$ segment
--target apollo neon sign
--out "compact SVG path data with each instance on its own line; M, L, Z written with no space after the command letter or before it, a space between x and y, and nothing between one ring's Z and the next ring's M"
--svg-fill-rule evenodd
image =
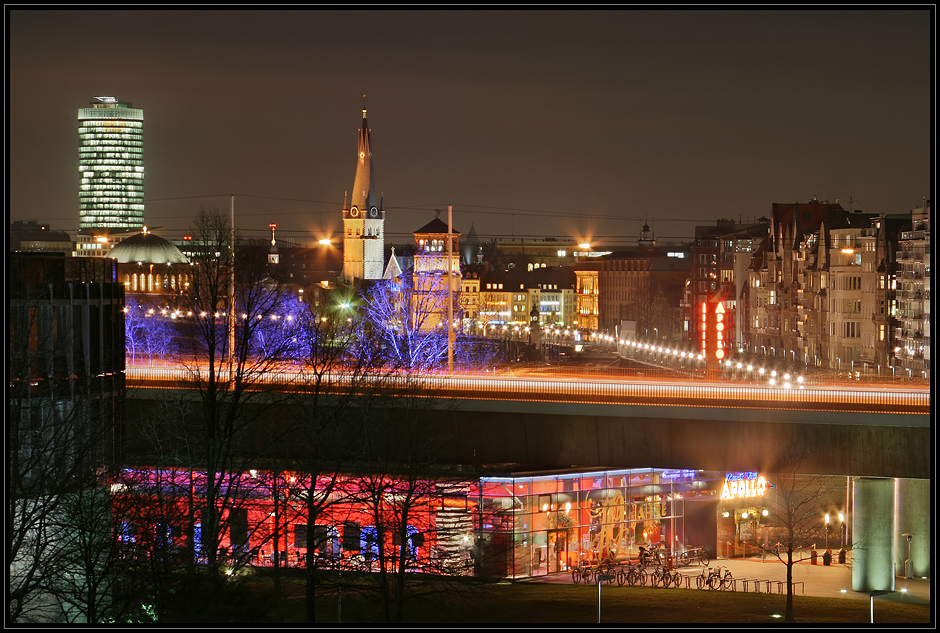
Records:
M710 354L709 349L709 337L714 342L714 357L719 360L723 359L725 355L725 310L722 302L720 301L715 304L714 312L714 319L710 328L709 319L709 303L704 301L701 305L701 350L702 356L708 358ZM713 336L708 337L708 332L712 332Z
M755 472L748 472L746 473L728 473L724 482L720 496L720 500L731 500L749 498L763 497L768 487L772 487L767 481L765 477Z

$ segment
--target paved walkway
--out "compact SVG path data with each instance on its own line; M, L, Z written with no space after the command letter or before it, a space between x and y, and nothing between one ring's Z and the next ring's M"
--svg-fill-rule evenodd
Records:
M871 597L867 592L856 592L852 590L852 570L850 564L835 564L824 566L819 558L819 564L800 563L793 566L793 579L796 589L796 595L867 600ZM771 581L770 590L776 594L778 590L778 581L786 582L786 566L779 561L750 558L712 561L710 566L730 569L733 578L738 579L737 590L744 591L744 579L749 580L748 591L754 592L754 580L762 580L760 591L766 593L767 581ZM895 582L895 592L876 598L880 600L921 604L931 604L931 584L929 579L905 579L899 576ZM559 573L532 579L538 582L572 583L570 573ZM702 573L702 566L692 566L679 569L683 576L691 576L690 587L696 588L695 577Z

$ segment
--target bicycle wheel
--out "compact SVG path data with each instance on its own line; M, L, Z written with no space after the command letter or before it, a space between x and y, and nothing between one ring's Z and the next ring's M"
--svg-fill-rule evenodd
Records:
M646 570L640 570L638 573L638 578L641 586L645 586L647 584L648 578L648 574L644 571Z
M617 580L618 586L623 586L627 579L627 573L623 570L619 570L616 574L616 578Z
M723 590L733 590L734 582L733 578L730 575L722 579L721 588Z
M635 586L639 579L638 573L635 569L631 569L626 572L626 577L627 583L631 586Z
M575 567L572 571L572 577L573 581L575 584L579 584L581 580L581 569L577 567Z
M680 588L683 576L677 571L675 571L672 576L673 586L676 588Z
M705 585L705 578L700 575L696 577L696 584L697 588L701 590Z
M688 552L682 552L679 556L679 563L686 566L690 565L691 560Z
M699 554L699 560L700 564L704 567L708 567L710 560L708 556L703 549Z
M715 576L711 576L707 579L706 583L709 590L718 590L721 586L721 582L719 578Z

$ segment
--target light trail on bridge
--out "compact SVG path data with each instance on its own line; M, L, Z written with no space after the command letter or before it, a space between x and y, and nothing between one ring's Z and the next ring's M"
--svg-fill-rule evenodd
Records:
M358 374L335 372L327 375L319 388L324 391L347 392L351 389L363 393L381 389L390 394L436 398L635 405L681 407L708 407L902 414L927 414L930 410L930 392L928 387L886 387L828 385L799 388L785 388L717 381L664 379L602 379L583 377L564 379L542 376L480 375L453 375ZM126 366L126 383L128 388L185 389L193 386L194 370L180 367ZM252 379L252 389L305 393L311 391L312 373L294 369L281 369L266 372ZM220 371L220 380L224 381L228 375L224 369Z

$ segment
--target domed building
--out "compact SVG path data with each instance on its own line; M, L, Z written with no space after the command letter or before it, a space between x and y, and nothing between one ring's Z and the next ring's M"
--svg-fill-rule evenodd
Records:
M109 256L117 260L119 279L125 284L125 292L171 294L179 294L186 290L190 281L189 261L178 248L166 240L151 233L145 227L143 232L123 240L110 251Z

